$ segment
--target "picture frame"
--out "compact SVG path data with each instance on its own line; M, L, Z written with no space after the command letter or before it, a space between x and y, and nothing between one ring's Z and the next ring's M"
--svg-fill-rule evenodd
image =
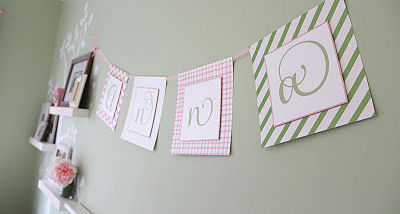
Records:
M74 83L73 94L73 95L70 101L69 102L69 106L73 108L78 108L82 97L82 95L85 85L87 78L87 74L85 74L77 78L76 79Z
M51 105L50 103L43 103L42 106L38 121L37 126L35 133L34 138L40 141L42 141L46 130L49 117L49 109Z
M56 146L56 150L54 154L54 157L57 158L69 159L70 160L72 156L72 148L66 145L62 144L57 144Z
M38 125L37 130L36 130L34 138L38 140L38 141L42 141L43 137L44 136L47 125L47 122L40 122Z
M47 143L55 144L56 135L58 126L59 116L57 115L50 115L49 121L49 125L48 132L49 132L45 141Z
M87 75L86 81L89 81L93 62L94 56L92 52L90 52L86 54L78 57L72 60L72 61L69 73L65 85L65 89L62 98L62 102L61 106L68 107L69 107L69 102L72 100L73 96L74 84L76 79L84 75ZM85 84L81 97L85 97L88 92L89 88L89 84ZM80 107L85 108L87 103L88 102L79 102L78 107Z

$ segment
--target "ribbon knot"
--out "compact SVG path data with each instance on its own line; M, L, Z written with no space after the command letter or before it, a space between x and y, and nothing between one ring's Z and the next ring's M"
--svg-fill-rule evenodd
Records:
M93 44L93 50L92 48L93 55L93 57L98 49L98 37L96 36L94 41Z

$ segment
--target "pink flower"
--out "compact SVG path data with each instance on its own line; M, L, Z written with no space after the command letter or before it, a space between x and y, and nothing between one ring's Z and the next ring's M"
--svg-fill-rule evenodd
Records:
M56 158L52 163L48 170L49 177L57 183L63 187L65 187L69 185L73 180L76 174L76 168L71 164L69 160L60 158Z

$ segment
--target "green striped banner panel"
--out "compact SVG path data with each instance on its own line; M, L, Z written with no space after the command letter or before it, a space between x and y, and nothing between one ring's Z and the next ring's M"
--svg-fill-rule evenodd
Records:
M264 38L258 41L250 47L250 51L254 74L258 106L261 137L261 146L264 148L333 128L376 116L375 111L363 64L361 58L355 37L354 32L344 0L327 0L318 5L280 28ZM328 20L332 31L342 70L349 101L348 103L277 127L273 126L270 92L269 91L267 81L267 74L263 56L281 46L303 34Z

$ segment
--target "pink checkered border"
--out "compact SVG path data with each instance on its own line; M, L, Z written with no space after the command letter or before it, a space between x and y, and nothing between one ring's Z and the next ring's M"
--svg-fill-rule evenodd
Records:
M231 57L225 59L197 68L178 74L178 86L176 106L175 123L171 150L171 154L184 155L229 155L230 153L232 122L232 111L233 89L233 61ZM184 88L189 85L217 78L222 77L221 117L220 128L220 139L215 140L180 141L183 112L184 94Z
M111 64L110 63L108 70L104 88L102 94L98 107L97 114L107 125L108 127L114 131L115 131L116 124L118 119L120 110L123 100L125 94L125 90L129 79L129 74L126 72ZM121 91L118 100L117 106L113 117L109 117L101 108L102 104L104 101L107 88L109 79L111 75L121 81L122 81Z

